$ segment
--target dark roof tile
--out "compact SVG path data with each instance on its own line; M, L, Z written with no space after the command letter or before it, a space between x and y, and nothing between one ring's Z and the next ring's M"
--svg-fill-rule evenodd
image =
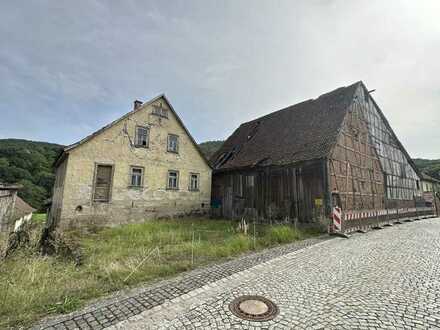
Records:
M305 101L288 107L243 124L228 138L218 152L211 157L211 162L216 170L227 170L245 167L276 165L284 165L308 160L317 159L327 156L336 141L337 135L349 105L352 101L356 89L360 82L347 87L343 87L322 95L317 99Z

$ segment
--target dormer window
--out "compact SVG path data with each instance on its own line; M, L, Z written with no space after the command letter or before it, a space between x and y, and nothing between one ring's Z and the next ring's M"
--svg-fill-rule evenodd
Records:
M148 127L138 126L136 127L135 146L138 147L142 147L147 148L149 144L149 129Z

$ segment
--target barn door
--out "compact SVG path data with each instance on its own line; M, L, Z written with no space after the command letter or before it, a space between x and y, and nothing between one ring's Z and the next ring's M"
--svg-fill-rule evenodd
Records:
M113 166L109 165L97 165L96 170L95 180L94 195L94 201L108 202L110 200L112 180Z

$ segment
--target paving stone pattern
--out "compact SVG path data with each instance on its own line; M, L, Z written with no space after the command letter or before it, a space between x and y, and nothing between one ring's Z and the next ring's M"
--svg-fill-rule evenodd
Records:
M440 219L428 219L399 225L365 234L356 234L349 239L337 238L268 260L253 267L214 282L111 326L110 330L161 329L435 329L440 329ZM265 322L245 321L234 316L229 309L229 303L241 295L261 295L271 300L279 306L279 314L275 319Z
M220 280L253 267L257 265L281 256L330 239L328 236L322 236L267 250L257 253L252 253L228 262L211 266L190 272L171 280L161 282L153 286L134 290L130 293L114 297L94 304L81 311L53 319L42 321L31 329L48 329L52 330L73 329L102 329L128 319L145 311L150 310L171 300L201 288L206 285Z

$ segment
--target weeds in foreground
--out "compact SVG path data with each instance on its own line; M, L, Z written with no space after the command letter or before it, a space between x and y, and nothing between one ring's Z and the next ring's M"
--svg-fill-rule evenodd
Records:
M273 227L269 226L261 226L256 230L254 240L252 228L247 236L236 231L237 225L229 221L202 219L178 219L180 220L156 221L122 226L116 228L98 229L88 233L71 232L69 238L78 241L84 259L81 267L58 257L41 257L29 248L19 251L10 258L0 263L0 328L13 328L24 327L49 314L68 313L81 307L89 300L120 289L171 276L184 271L236 256L242 253L294 241L315 234L314 232L297 230L287 225Z

